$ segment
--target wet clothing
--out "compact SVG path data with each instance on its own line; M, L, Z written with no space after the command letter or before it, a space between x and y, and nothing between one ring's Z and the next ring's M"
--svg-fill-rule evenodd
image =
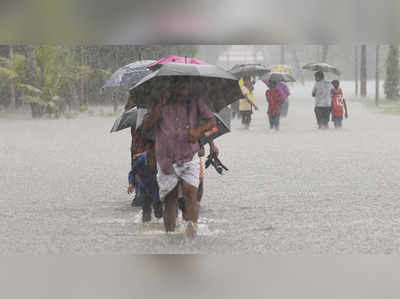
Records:
M185 181L186 183L198 188L200 181L200 160L198 154L195 154L191 161L186 162L181 165L173 164L173 172L169 174L164 172L163 171L159 164L158 169L157 179L159 187L159 191L160 199L164 200L169 193L174 190L176 186L181 182L179 181Z
M279 130L280 122L280 115L278 114L276 115L268 115L270 128L271 129L276 128L274 129Z
M157 169L152 169L148 166L147 153L144 153L132 161L132 168L129 173L128 178L129 184L134 184L138 185L138 192L139 192L138 196L142 196L142 192L143 193L150 198L151 198L152 202L156 202L160 201L158 184L157 183Z
M280 107L280 113L281 117L287 117L288 113L289 105L289 97L287 97L284 101L282 105Z
M283 103L283 98L281 93L278 89L274 88L272 89L268 89L266 92L266 97L268 104L268 112L267 110L268 115L279 115L280 113L280 105L284 104Z
M276 88L282 95L283 100L285 101L286 99L290 94L289 88L288 88L286 84L282 82L278 82L276 85Z
M331 94L332 84L329 82L325 80L320 80L315 83L312 93L315 97L315 106L318 107L331 107Z
M252 114L252 111L241 111L240 113L241 117L241 121L243 125L249 125L251 123L252 117L251 118Z
M144 138L142 133L142 129L140 128L136 130L135 128L131 127L131 134L132 138L131 147L131 157L133 161L134 154L135 155L144 151Z
M199 98L191 97L188 101L183 104L178 106L170 104L163 106L161 112L161 118L157 125L155 132L156 140L156 158L163 173L168 174L174 174L175 165L181 166L185 163L192 161L194 156L196 156L200 149L199 142L191 143L187 135L187 127L196 128L200 125L200 121L206 119L210 119L214 117L211 109L207 106L203 100Z
M317 122L319 128L328 127L328 125L330 117L331 108L329 107L315 107L314 111L316 116Z
M250 101L250 102L254 102L254 96L253 92L250 92L250 91L247 87L243 85L241 88L242 93L245 97L244 97L240 99L239 105L239 109L241 112L244 111L252 111L252 106L249 102L247 99L249 99ZM246 95L247 97L246 99Z
M335 117L342 117L343 119L344 111L344 100L343 93L341 88L335 88L334 90L333 88L331 92L332 96L332 116Z

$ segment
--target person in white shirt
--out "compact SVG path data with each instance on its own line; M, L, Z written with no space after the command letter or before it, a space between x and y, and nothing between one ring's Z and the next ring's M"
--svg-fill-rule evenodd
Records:
M315 78L316 82L312 91L312 95L315 99L315 109L314 109L319 130L320 129L325 129L329 128L328 122L329 123L331 108L331 91L332 87L331 83L325 80L323 72L320 71L315 73Z

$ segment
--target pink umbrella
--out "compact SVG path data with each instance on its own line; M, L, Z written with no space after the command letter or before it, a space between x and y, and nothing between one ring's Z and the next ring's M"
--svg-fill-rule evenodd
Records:
M207 64L206 62L199 60L195 58L190 58L178 56L166 56L168 57L161 58L161 59L150 64L146 67L152 70L156 69L160 67L164 64L169 63L174 63L193 64Z

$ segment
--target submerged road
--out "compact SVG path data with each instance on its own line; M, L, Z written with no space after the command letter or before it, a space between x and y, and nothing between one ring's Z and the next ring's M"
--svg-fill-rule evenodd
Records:
M254 113L254 120L249 131L243 130L238 120L233 120L233 132L217 140L223 162L229 167L229 171L221 177L212 168L206 171L205 194L202 202L198 238L187 242L182 233L182 224L176 234L165 234L161 223L157 221L145 225L141 223L140 209L130 208L131 197L126 194L128 172L130 167L129 152L130 136L128 130L115 134L108 133L114 118L83 117L73 120L0 120L0 254L29 253L37 254L146 253L380 253L400 253L400 117L384 115L368 109L356 102L349 102L350 116L342 130L318 131L314 120L312 100L308 96L311 86L293 88L288 118L281 120L281 131L277 133L268 129L263 95L265 88L258 83L256 97L262 111Z

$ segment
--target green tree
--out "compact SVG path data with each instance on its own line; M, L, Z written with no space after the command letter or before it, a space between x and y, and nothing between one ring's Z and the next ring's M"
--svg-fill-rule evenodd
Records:
M97 72L89 66L79 64L80 61L76 59L76 55L72 52L70 48L63 46L44 45L37 47L28 46L27 54L27 61L28 83L18 85L24 92L22 99L25 103L30 103L32 108L32 117L40 117L46 114L55 117L59 117L64 110L73 95L70 91L78 89L81 81L86 79Z
M392 100L399 100L400 80L399 57L399 47L397 46L391 45L389 51L388 56L386 62L386 76L384 86L384 91L387 99Z
M11 109L15 109L16 101L16 86L21 83L24 79L25 69L25 64L26 60L24 55L18 54L13 55L9 58L0 56L0 74L5 77L8 82L8 86L10 87L10 102L9 104Z

